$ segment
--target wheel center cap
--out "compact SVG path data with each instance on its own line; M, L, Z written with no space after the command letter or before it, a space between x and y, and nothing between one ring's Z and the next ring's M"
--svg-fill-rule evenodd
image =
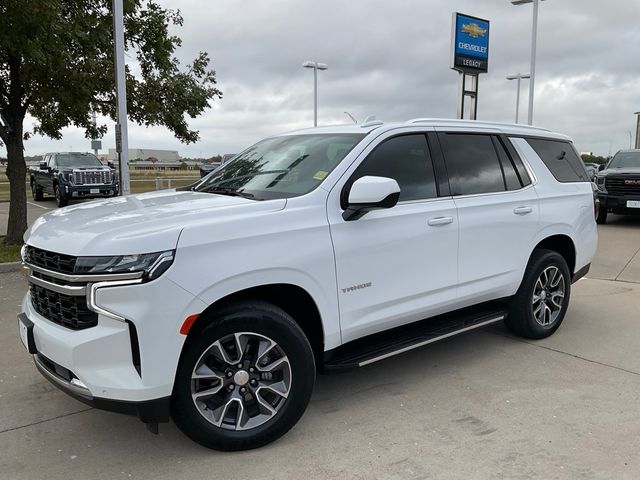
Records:
M546 291L542 291L540 295L541 300L546 300L547 296L547 292Z
M242 386L248 383L250 377L248 372L244 370L240 370L235 373L234 377L234 381L237 385Z

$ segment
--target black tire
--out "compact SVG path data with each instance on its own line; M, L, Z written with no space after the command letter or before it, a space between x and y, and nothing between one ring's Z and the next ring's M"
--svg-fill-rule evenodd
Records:
M31 184L32 197L34 201L42 201L44 197L43 194L42 188L38 186L36 182L32 179Z
M603 206L601 204L596 217L596 223L599 224L605 224L607 220L607 213L608 215L607 209Z
M506 326L513 332L526 338L539 339L552 335L560 326L564 318L570 300L571 282L571 275L564 257L554 251L543 249L536 249L532 254L525 272L524 277L516 294L510 302L508 315L505 321ZM561 300L559 309L553 301L554 294L557 302L557 289L552 296L545 290L545 294L536 295L540 300L534 303L534 293L543 283L537 284L538 280L543 278L543 272L556 272L562 276L564 295ZM543 307L542 322L536 318L535 310L539 317L541 312L537 309L541 301L545 306L549 302L549 324L543 325L548 318L544 312L547 308ZM552 313L553 308L558 309Z
M64 207L68 205L69 201L68 197L61 191L60 187L57 184L53 186L55 197L56 203L58 207Z
M259 447L278 439L293 427L305 411L312 393L316 372L313 351L303 331L286 312L268 303L259 301L246 301L233 304L215 313L212 323L203 330L190 336L185 344L177 371L172 398L172 416L177 426L193 440L209 448L226 451L246 450ZM278 404L276 412L261 424L245 430L234 430L239 422L235 418L235 427L224 428L205 418L192 398L192 387L198 382L191 377L197 365L204 361L204 354L217 341L240 331L267 337L276 343L288 360L290 376L290 384L288 394L282 404ZM231 395L230 386L222 390L224 397L210 397L214 401L223 404ZM224 381L232 382L236 377L227 371L228 378L223 375ZM205 411L213 412L218 406L208 404ZM251 393L256 393L245 380L245 388ZM248 411L250 405L243 400L244 408ZM256 367L263 356L256 356ZM242 369L247 374L249 362ZM242 390L238 386L237 394ZM215 385L222 383L216 380Z

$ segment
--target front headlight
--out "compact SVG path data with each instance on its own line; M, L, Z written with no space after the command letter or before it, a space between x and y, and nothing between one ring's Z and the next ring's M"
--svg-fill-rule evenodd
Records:
M76 261L74 272L78 274L107 274L122 273L143 272L143 278L148 281L157 278L165 272L172 264L174 257L174 250L159 252L152 253L112 256L78 257Z

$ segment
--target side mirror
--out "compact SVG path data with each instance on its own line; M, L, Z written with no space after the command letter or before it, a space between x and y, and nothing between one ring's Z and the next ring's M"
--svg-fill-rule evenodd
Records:
M39 169L44 170L45 170L49 167L47 167L47 163L45 162L41 162L39 165Z
M601 171L605 169L606 168L606 164L600 164L598 167L598 171Z
M351 187L348 197L348 206L342 215L344 220L349 221L358 219L371 210L387 208L391 208L397 204L400 194L400 188L396 180L390 178L373 176L364 176L355 181Z

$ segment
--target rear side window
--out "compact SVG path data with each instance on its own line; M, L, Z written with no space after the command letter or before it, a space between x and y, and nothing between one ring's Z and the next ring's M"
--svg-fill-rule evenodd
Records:
M543 139L527 139L527 141L542 160L558 182L574 182L589 181L583 162L578 156L572 144L568 142Z
M474 134L458 134L448 133L440 136L448 172L454 195L465 195L505 191L506 189L501 163L490 135Z
M437 197L437 191L434 171L425 134L410 134L391 138L385 141L375 148L356 170L350 180L346 192L355 180L364 176L376 176L392 178L397 181L401 191L399 200L404 201L428 199Z

